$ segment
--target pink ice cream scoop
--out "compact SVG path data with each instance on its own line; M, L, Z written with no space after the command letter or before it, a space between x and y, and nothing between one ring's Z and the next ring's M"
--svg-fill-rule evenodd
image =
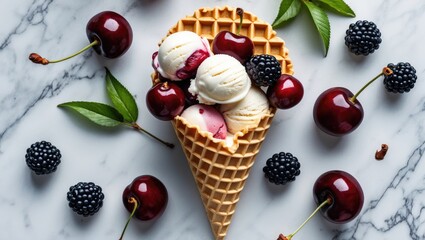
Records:
M215 108L211 106L201 104L197 104L191 106L182 112L181 117L183 118L189 123L193 125L198 126L203 131L207 131L212 133L214 138L225 139L227 134L227 127L224 119L220 112Z

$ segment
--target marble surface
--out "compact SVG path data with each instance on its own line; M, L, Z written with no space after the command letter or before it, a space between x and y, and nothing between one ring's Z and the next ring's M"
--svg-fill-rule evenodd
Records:
M280 1L256 1L208 0L198 1L176 0L68 1L36 0L0 1L2 6L0 39L0 239L32 239L36 240L71 239L118 239L128 215L121 202L121 192L137 175L150 174L162 179L169 192L169 204L163 216L154 222L131 221L125 239L209 240L213 238L197 189L180 146L171 151L148 137L126 128L108 129L98 127L55 106L66 101L81 100L108 103L104 79L104 65L135 95L140 112L138 123L163 139L179 143L169 122L159 122L148 112L145 103L145 95L150 85L151 53L156 50L157 42L178 19L203 6L240 6L271 23L276 15ZM295 75L305 86L305 97L299 105L291 110L278 112L270 131L253 167L232 222L227 239L276 239L279 233L291 234L315 207L312 195L312 187L315 180L321 173L333 169L345 170L355 176L364 188L365 204L360 215L352 222L342 225L329 224L319 215L312 219L293 239L425 239L425 182L424 177L425 167L423 154L425 150L425 68L423 59L425 31L425 2L421 0L400 1L394 0L362 1L346 0L358 15L353 19L330 14L332 33L329 55L324 59L318 37L311 20L305 11L287 26L276 31L285 40L294 64ZM395 95L386 93L381 83L372 84L360 97L365 113L363 123L354 133L342 138L329 137L317 130L312 117L312 110L316 97L328 87L342 86L356 91L368 80L377 75L388 62L408 61L416 68L418 76L416 87L409 94ZM85 24L92 16L103 10L113 10L125 16L133 27L135 40L129 51L119 59L107 60L90 51L61 64L44 66L32 64L27 58L29 53L35 51L52 58L66 55L86 45ZM383 33L383 42L377 52L367 57L355 57L347 51L343 39L349 23L362 19L373 20ZM84 218L77 216L67 206L66 194L68 187L80 181L92 181L102 186L105 194L104 206L95 216ZM298 157L302 165L301 174L294 183L282 187L276 187L266 182L261 170L267 158L279 151L291 152ZM63 157L57 172L48 176L34 176L25 164L25 151L32 143L43 139L51 142L61 150ZM373 156L382 143L390 145L385 160L376 161Z

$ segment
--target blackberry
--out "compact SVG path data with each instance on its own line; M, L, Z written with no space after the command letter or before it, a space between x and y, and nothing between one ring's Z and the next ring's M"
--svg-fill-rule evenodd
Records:
M392 71L388 71L388 73L384 71L384 80L383 82L387 91L395 93L400 93L409 92L413 88L415 83L417 79L416 72L415 68L406 62L401 62L395 65L391 63L386 66Z
M99 211L99 210L103 205L104 194L102 192L102 188L92 182L80 182L75 185L70 187L67 195L67 199L69 202L69 206L74 212L85 217L92 215Z
M366 56L372 53L379 48L379 44L382 42L380 30L377 27L375 23L365 20L360 20L355 23L350 24L349 27L346 31L345 41L345 45L348 47L351 52L357 55L362 55Z
M281 152L275 154L270 158L266 161L266 165L263 169L265 176L269 181L269 182L273 183L277 185L285 185L286 183L294 181L296 177L300 174L300 164L297 158L290 153Z
M273 85L278 79L281 75L281 65L274 56L265 54L260 55L256 55L252 57L247 62L245 66L248 74L251 80L255 85L260 86L267 87Z
M61 161L61 155L60 150L53 145L49 142L45 141L41 141L32 144L26 151L25 159L28 166L35 174L40 175L48 174L56 171L58 166Z

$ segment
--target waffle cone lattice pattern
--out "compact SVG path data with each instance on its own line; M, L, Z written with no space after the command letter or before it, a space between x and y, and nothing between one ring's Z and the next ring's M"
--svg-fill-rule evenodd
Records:
M249 131L238 139L239 146L233 154L225 147L221 141L213 141L208 134L201 134L196 127L190 126L181 118L177 117L173 122L174 129L181 144L196 182L216 239L224 239L236 208L236 204L239 200L240 195L255 159L272 121L274 114L273 112L262 119L258 127Z
M211 134L199 131L198 127L192 126L178 116L172 121L175 131L183 149L196 182L214 234L216 239L224 239L226 235L239 198L254 161L274 117L275 109L271 109L270 113L263 118L258 127L249 130L235 138L235 148L227 148L223 142L213 138ZM168 31L167 36L173 33L181 31L192 31L205 38L211 43L218 32L226 30L236 33L240 20L235 8L226 6L219 8L203 8L196 10L194 14L181 19ZM270 54L275 56L282 66L282 73L293 74L292 62L288 55L288 51L283 40L275 35L277 34L268 23L261 20L249 12L244 12L243 22L240 34L249 37L253 42L255 47L254 54ZM154 83L160 80L155 72L152 77Z
M210 45L218 32L227 30L236 34L240 19L236 11L236 8L223 7L221 8L202 8L198 10L192 15L179 20L177 24L169 30L168 35L181 31L192 31L203 37L207 38ZM293 69L292 62L289 57L289 52L285 45L285 42L280 38L276 36L276 32L272 29L271 25L266 22L259 19L254 15L248 12L244 12L242 27L239 35L248 36L254 43L254 54L269 54L274 55L281 64L282 68L282 73L293 74Z

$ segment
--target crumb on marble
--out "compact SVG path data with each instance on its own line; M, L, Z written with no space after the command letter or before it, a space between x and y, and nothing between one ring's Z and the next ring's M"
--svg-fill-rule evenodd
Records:
M378 149L375 154L375 159L378 160L383 160L388 150L388 146L387 144L383 144L382 143L381 148L378 152Z

